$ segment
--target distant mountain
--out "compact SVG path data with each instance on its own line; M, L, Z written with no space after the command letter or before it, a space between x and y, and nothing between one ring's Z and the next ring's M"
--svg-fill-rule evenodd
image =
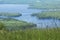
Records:
M60 6L60 0L38 0L34 3L30 5L32 6L29 8L39 8L37 9L42 8L58 8L59 10Z
M60 4L60 0L0 0L0 4L22 4L33 3L37 2L48 3L56 4Z
M39 0L43 3L52 4L60 4L60 0Z

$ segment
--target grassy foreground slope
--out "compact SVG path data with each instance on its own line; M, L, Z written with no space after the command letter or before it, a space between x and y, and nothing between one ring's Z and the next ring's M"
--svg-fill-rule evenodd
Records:
M0 30L0 40L60 40L60 28L57 29L55 28L51 29L28 29L24 31L19 30L21 31L13 31L9 32L9 31Z
M36 27L36 24L30 23L24 22L26 21L21 21L13 19L0 19L0 23L2 23L1 27L4 26L2 27L6 30L11 30L9 31L16 30L25 29L29 28Z
M46 19L44 18L49 19L60 19L60 12L58 11L47 11L45 12L37 13L33 13L32 16L37 16L37 18L42 19Z

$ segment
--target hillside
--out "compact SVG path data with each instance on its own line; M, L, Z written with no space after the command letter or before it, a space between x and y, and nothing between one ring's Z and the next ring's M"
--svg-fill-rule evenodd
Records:
M35 3L30 5L31 7L29 8L39 8L37 9L41 8L45 8L44 9L48 8L53 9L51 8L57 9L55 8L59 9L60 7L60 0L39 0L41 1L36 1Z

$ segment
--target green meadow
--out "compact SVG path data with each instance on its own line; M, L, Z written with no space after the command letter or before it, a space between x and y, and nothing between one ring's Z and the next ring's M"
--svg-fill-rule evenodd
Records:
M1 27L2 27L2 29L7 30L9 31L10 30L10 31L13 31L13 30L20 30L20 29L23 29L23 30L28 28L33 28L33 27L36 27L36 24L30 23L24 21L15 20L15 19L8 19L7 17L6 19L0 19L0 22L2 26ZM3 27L2 27L3 26Z
M31 23L27 23L27 22L13 19L7 19L9 18L5 19L0 19L0 40L60 40L60 28L59 27L53 28L47 28L49 27L44 28L40 28L38 29L33 27L36 27L36 25ZM8 30L8 28L9 28L9 29ZM13 29L10 29L11 28Z
M44 11L40 13L33 13L32 16L35 16L40 19L60 19L60 12L58 11L45 11L47 12Z
M30 23L21 20L17 20L17 19L9 18L9 16L7 16L8 18L0 18L0 40L60 40L60 28L56 26L55 28L48 28L48 26L46 26L46 28L36 28L37 26L36 24ZM60 12L59 11L58 12L42 12L42 13L33 13L32 16L37 16L38 18L56 18L56 19L60 19ZM4 14L0 16L6 16L6 15L9 15L7 14L5 15ZM14 15L16 15L14 14ZM10 14L9 14L10 15Z
M46 28L48 29L29 29L16 31L10 31L0 30L0 40L60 40L60 28L54 28L50 29Z
M17 13L11 12L0 12L0 16L4 16L11 17L18 17L22 15L21 13Z

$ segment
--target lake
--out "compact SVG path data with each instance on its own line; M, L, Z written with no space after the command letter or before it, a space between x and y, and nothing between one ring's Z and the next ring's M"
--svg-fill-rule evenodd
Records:
M50 27L54 27L58 26L59 28L60 24L60 21L59 20L49 19L39 19L36 17L31 16L32 13L36 13L44 11L48 11L44 9L45 10L37 9L27 9L29 8L29 4L0 4L0 12L18 12L22 14L22 16L18 17L12 17L18 20L21 20L32 23L37 24L37 28L46 28L46 26ZM49 10L52 11L54 10Z

